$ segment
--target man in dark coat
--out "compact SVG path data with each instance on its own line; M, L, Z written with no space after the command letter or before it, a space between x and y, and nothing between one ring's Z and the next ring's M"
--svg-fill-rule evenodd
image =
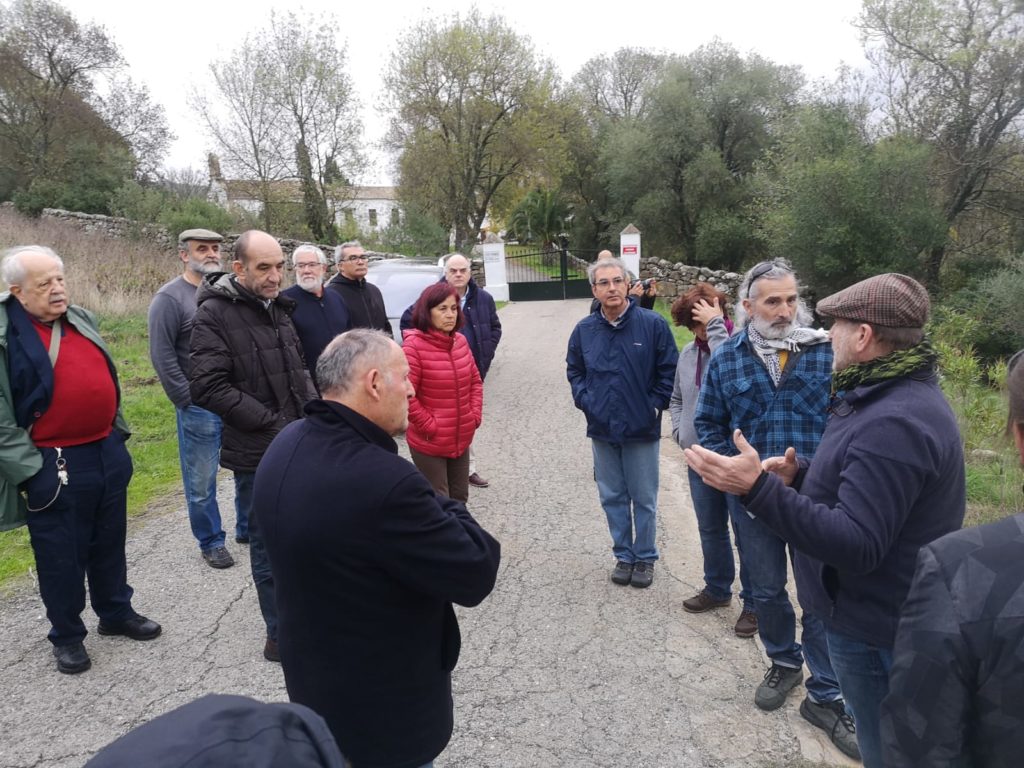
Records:
M357 329L335 338L321 355L317 372L324 399L306 405L306 418L285 428L267 451L257 473L255 516L265 531L280 610L280 649L289 698L323 715L348 761L361 768L415 768L431 762L446 746L454 726L450 676L460 653L460 633L451 602L473 607L492 591L500 559L500 546L470 515L463 504L438 495L412 464L398 456L394 436L407 429L408 400L413 394L402 349L381 332Z
M358 241L351 241L339 245L336 250L336 260L339 272L326 286L341 295L348 310L352 328L373 328L392 334L392 328L388 319L383 297L379 288L365 279L368 269L368 259L362 246Z
M1024 748L1024 667L1020 654L1024 644L1024 513L1020 512L996 522L951 533L920 549L914 580L902 609L893 655L888 696L883 703L881 721L885 766L893 768L935 768L953 766L1004 768L1020 765ZM1009 430L1024 465L1024 350L1010 359L1007 380L1009 399Z
M801 605L825 623L830 661L856 725L857 739L865 768L881 768L880 707L888 689L897 618L908 591L920 547L961 526L965 505L964 457L956 418L941 392L935 370L935 356L923 331L930 306L926 289L906 275L884 274L863 281L818 302L818 313L836 319L831 332L835 372L829 420L813 460L799 459L793 447L763 463L738 428L733 438L740 455L726 458L698 446L686 450L687 463L711 486L740 495L745 509L795 546L794 570Z
M465 256L456 253L448 256L445 262L445 272L441 282L446 282L457 289L465 322L459 331L467 340L482 380L486 378L502 334L502 329L494 300L489 293L479 288L471 276L471 264ZM489 486L489 482L476 472L472 445L470 451L469 484L482 488ZM412 327L412 305L403 314L400 324L402 332Z
M289 317L296 303L279 294L284 265L284 255L276 239L264 232L250 229L235 242L233 273L206 274L196 294L197 307L190 345L190 392L193 403L221 417L223 424L221 465L234 472L236 519L248 521L251 569L268 635L263 654L269 660L278 661L277 624L273 582L262 535L251 515L255 469L274 436L288 423L301 417L303 406L316 394L302 355L300 341Z
M296 248L291 257L296 284L282 291L282 295L296 302L296 307L291 317L301 340L307 367L314 382L316 363L322 351L335 336L350 329L351 323L344 301L336 291L325 291L324 280L326 269L326 258L319 247L308 243Z

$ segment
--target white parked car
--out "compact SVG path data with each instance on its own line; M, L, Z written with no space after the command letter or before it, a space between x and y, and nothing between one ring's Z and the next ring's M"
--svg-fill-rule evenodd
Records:
M377 286L382 293L388 318L396 341L401 345L400 319L405 310L414 304L426 287L440 280L443 275L443 267L430 260L395 258L373 261L369 264L366 280Z

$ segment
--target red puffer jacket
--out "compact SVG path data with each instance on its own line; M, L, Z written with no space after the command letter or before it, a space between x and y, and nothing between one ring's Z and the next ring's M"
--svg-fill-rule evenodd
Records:
M416 392L409 405L409 426L406 438L410 447L426 455L456 459L468 448L482 419L482 382L469 346L464 336L457 332L450 335L433 329L427 332L412 329L405 332L402 346L410 367L409 378Z

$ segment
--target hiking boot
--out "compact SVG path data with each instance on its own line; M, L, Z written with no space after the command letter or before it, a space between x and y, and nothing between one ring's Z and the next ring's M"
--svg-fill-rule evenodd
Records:
M234 565L234 560L226 548L222 546L218 546L202 551L202 556L206 563L211 567L219 569L227 568Z
M696 613L702 613L714 609L727 606L731 603L731 596L721 600L714 598L706 589L702 589L699 593L683 601L682 606L687 612Z
M852 759L860 761L861 756L857 741L855 724L851 716L847 712L842 699L820 704L812 701L809 697L805 697L800 706L799 710L802 717L810 723L828 733L831 741L841 752Z
M654 567L654 563L648 562L638 562L634 564L630 582L631 586L637 588L644 588L649 587L653 580Z
M616 584L621 585L626 585L630 583L634 567L633 564L623 561L617 561L615 566L611 574L611 581Z
M756 614L750 610L744 609L741 613L735 625L734 630L736 636L743 638L750 638L757 634L758 630L758 622Z
M773 663L771 667L766 671L763 682L758 686L755 695L755 704L764 711L771 711L777 709L782 706L788 693L798 685L802 683L803 678L802 669L782 666Z

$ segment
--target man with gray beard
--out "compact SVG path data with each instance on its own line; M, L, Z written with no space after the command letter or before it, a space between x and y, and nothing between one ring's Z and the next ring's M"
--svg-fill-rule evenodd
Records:
M327 261L323 251L315 245L307 243L296 248L291 258L296 284L281 293L297 303L291 318L300 338L307 367L313 380L316 385L316 365L321 353L335 336L350 329L351 321L344 301L336 291L324 291L324 279Z
M783 455L791 445L802 456L813 457L827 422L833 358L827 332L806 327L811 317L801 301L796 276L785 260L762 261L744 275L736 311L739 331L720 345L710 360L695 412L694 424L701 446L720 455L733 456L740 453L732 438L738 429L762 456ZM755 705L769 711L782 707L789 692L801 683L803 662L808 664L807 696L800 709L802 717L826 731L834 744L847 755L859 759L854 722L846 711L829 656L824 625L819 618L805 612L802 619L802 645L796 641L796 617L786 589L788 561L786 540L744 509L737 495L726 495L749 573L751 594L758 620L758 633L772 664L755 694Z
M216 484L221 444L221 421L218 416L193 404L189 391L188 374L189 349L196 304L196 291L203 275L221 271L221 235L206 229L190 229L179 234L178 253L183 265L183 274L162 286L153 299L148 314L149 348L152 363L163 388L176 409L178 444L186 502L191 528L206 563L213 568L227 568L235 563L225 545L225 537L216 495ZM237 543L248 543L248 520L237 515L235 533Z

